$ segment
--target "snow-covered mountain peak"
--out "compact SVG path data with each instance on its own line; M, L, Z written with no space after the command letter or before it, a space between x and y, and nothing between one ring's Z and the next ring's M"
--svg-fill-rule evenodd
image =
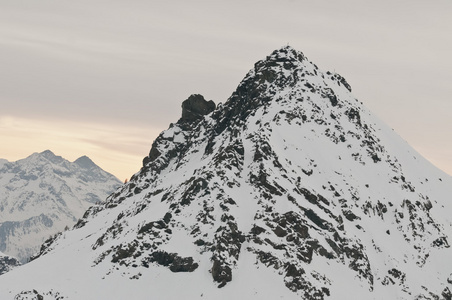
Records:
M81 296L69 283L76 281L94 291L100 284L110 288L96 298L121 298L129 287L138 292L135 299L147 299L151 293L157 298L174 299L183 296L187 298L314 299L350 299L350 292L356 299L394 299L451 298L450 259L452 253L449 244L452 228L451 209L452 179L431 165L363 106L351 93L350 85L340 75L321 71L301 53L289 47L283 47L255 64L225 103L213 108L201 95L192 95L182 107L184 116L157 137L139 172L104 202L90 207L72 230L46 242L38 258L21 271L15 271L0 279L0 283L9 283L28 272L31 276L47 265L60 264L55 272L61 294ZM80 273L65 275L61 270L72 268L70 257L82 255L85 259L76 266ZM24 284L10 290L14 294L32 287ZM183 289L171 288L176 280L183 283ZM33 279L38 284L51 288L38 279ZM81 297L93 297L88 292Z
M87 157L83 157L72 163L48 150L40 153L35 153L24 159L14 162L5 162L0 165L0 250L18 258L25 263L30 255L38 250L41 243L51 235L62 230L66 226L72 226L88 207L97 202L101 201L120 185L120 181L112 175L104 171L97 166Z
M260 85L268 85L268 83L274 83L281 87L292 86L301 81L314 81L313 83L317 82L320 78L326 79L324 78L332 79L338 83L338 85L343 85L351 92L351 87L340 75L329 72L320 71L317 66L306 58L302 52L296 50L289 46L285 46L273 52L263 60L257 62L252 70L248 74L240 85L245 84L250 80L256 81Z
M40 153L37 153L41 156L45 157L50 160L61 157L62 156L58 156L54 154L51 150L46 150Z
M83 156L74 161L74 163L78 165L82 168L86 169L90 169L95 167L99 168L98 167L90 158L86 156Z
M281 66L288 70L291 69L293 70L297 68L301 67L305 65L309 65L310 63L306 58L302 52L296 50L290 46L287 45L275 50L269 55L264 59L256 63L255 65L262 65L262 62L268 66Z
M46 160L54 164L58 164L64 161L64 159L60 156L55 155L51 150L45 150L45 151L38 153L34 153L26 159L31 160L42 160L40 161Z
M297 50L290 46L287 45L275 50L269 55L265 59L258 62L255 64L259 64L263 62L267 63L267 64L275 66L279 63L287 69L293 69L294 67L298 67L306 63L306 58L302 52Z

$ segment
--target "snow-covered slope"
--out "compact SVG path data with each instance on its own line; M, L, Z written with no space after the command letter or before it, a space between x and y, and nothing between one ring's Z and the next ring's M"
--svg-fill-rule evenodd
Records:
M74 162L70 162L48 150L41 153L35 153L24 159L10 163L3 159L0 163L0 251L18 258L23 262L39 250L43 241L67 226L72 227L88 207L103 200L121 184L117 178L101 169L85 156L81 157Z
M0 277L0 298L31 299L34 292L51 296L57 293L69 299L411 299L451 299L452 252L449 243L452 232L452 178L434 167L366 109L351 93L351 87L340 75L321 71L301 53L289 47L283 47L255 65L228 100L216 108L199 95L192 95L183 105L182 118L156 139L142 169L126 184L103 203L91 207L73 229L47 241L37 259Z

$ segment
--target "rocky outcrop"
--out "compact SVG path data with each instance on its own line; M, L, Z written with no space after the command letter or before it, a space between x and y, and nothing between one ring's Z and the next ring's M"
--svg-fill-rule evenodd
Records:
M182 115L176 124L171 124L171 126L180 131L179 139L184 139L203 117L215 110L215 104L212 100L206 101L202 95L194 94L182 102ZM153 143L148 156L143 159L143 167L145 167L151 162L155 161L163 153L161 147L166 144L173 144L173 136L169 137L162 133L157 138ZM176 148L170 149L169 151L165 151L169 160L182 151L183 145L182 143L178 143ZM166 164L158 168L160 169L166 166Z
M21 265L19 261L13 257L5 255L4 254L0 252L0 275L4 274Z
M189 98L182 102L182 115L178 123L188 123L200 120L203 116L213 112L216 106L212 100L206 101L202 95L196 94L192 94Z
M14 297L14 300L60 300L67 299L67 297L62 296L60 293L53 290L51 290L47 292L42 292L35 289L27 291L23 291L18 294Z

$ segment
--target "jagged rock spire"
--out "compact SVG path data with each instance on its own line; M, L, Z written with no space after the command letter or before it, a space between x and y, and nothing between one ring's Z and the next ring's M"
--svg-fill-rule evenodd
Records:
M216 106L212 100L206 101L202 95L198 94L193 94L187 99L182 103L182 115L178 123L183 123L192 122L200 120L203 116L208 114L214 110Z

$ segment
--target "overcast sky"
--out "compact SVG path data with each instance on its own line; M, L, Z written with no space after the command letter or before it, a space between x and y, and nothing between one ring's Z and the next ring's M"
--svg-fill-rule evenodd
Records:
M48 149L71 161L85 154L103 168L124 180L138 171L143 157L147 155L154 138L172 122L176 122L181 114L180 103L193 93L199 93L216 102L225 102L254 63L270 54L273 50L288 44L301 51L321 69L335 71L345 77L352 87L353 94L417 150L438 167L452 175L452 0L420 1L369 1L363 0L325 1L284 0L276 1L256 0L200 1L106 0L0 0L0 157L13 161Z

